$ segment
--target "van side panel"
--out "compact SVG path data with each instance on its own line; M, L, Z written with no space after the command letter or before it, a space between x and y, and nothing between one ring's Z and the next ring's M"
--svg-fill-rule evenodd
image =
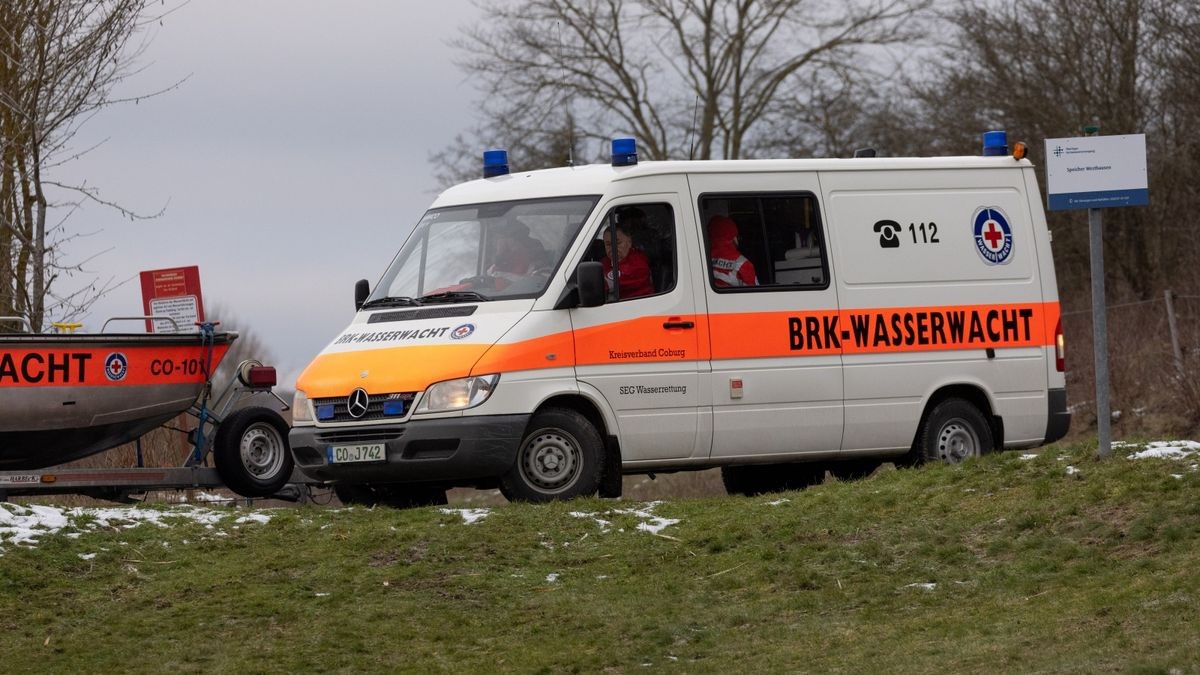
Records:
M844 451L898 450L910 447L929 396L945 385L967 384L981 389L1004 424L1005 446L1038 444L1044 436L1047 416L1046 327L1048 314L1057 319L1057 303L1047 303L1042 292L1037 241L1030 218L1022 173L1016 164L1012 169L918 170L875 172L822 172L821 181L843 317L852 333L843 345L846 426Z

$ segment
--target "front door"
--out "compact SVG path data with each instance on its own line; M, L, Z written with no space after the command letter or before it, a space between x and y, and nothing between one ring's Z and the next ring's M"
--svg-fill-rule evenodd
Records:
M573 309L571 315L576 346L577 376L582 386L595 388L608 402L616 415L623 460L628 462L688 458L696 454L699 400L698 381L698 327L692 277L684 272L697 262L690 259L682 225L680 204L676 192L611 200L603 209L604 217L583 260L602 261L610 291L604 306Z

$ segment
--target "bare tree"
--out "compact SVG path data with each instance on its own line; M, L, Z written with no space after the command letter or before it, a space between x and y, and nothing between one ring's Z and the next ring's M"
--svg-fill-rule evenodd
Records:
M552 111L555 124L539 127L570 131L599 154L600 142L616 133L634 135L645 158L739 158L771 150L757 136L784 101L808 100L813 77L863 59L863 49L902 43L911 36L912 18L929 4L924 0L857 0L837 3L814 0L493 0L480 3L486 18L455 44L468 55L460 65L482 84L483 142L520 148L526 139L501 135L510 130L534 127ZM460 153L435 155L434 161L444 166Z
M64 229L65 219L85 200L115 208L130 218L144 217L101 197L93 185L67 185L53 179L53 170L85 153L71 146L82 124L101 109L123 100L114 97L115 88L137 71L132 66L146 45L134 41L148 21L160 18L147 12L148 0L5 0L0 9L0 173L0 313L25 315L38 331L52 314L65 318L83 309L105 291L106 285L92 284L63 293L55 292L55 281L82 272L85 262L66 263L63 244L78 236ZM56 208L63 217L49 223ZM51 190L57 190L58 201L51 198Z
M1030 157L1044 167L1042 139L1081 135L1083 126L1097 120L1105 134L1146 133L1151 192L1150 207L1114 209L1106 216L1106 246L1113 292L1145 299L1157 297L1169 279L1178 286L1200 250L1188 224L1199 205L1196 186L1200 176L1200 153L1190 125L1200 120L1200 97L1196 96L1197 33L1200 28L1200 5L1190 0L962 0L946 13L936 34L945 35L944 49L890 95L898 103L881 113L895 118L885 142L895 154L978 154L981 130L1004 127L1014 137L1029 141ZM1088 271L1087 227L1081 212L1050 213L1060 280L1069 297L1085 297Z

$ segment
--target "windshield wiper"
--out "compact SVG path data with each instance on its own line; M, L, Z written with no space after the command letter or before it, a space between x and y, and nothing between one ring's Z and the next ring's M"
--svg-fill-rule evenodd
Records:
M474 291L458 290L460 291L449 291L433 293L420 297L420 303L449 303L461 301L489 301L489 297Z
M365 302L360 309L365 309L381 307L412 306L419 306L421 302L410 297L404 296L390 296L388 297L378 298Z

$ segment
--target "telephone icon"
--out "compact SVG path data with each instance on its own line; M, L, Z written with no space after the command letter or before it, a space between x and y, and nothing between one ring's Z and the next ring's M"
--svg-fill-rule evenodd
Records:
M897 222L890 220L880 220L874 224L874 231L880 234L879 244L881 248L898 248L900 245L900 240L897 233L902 228Z

